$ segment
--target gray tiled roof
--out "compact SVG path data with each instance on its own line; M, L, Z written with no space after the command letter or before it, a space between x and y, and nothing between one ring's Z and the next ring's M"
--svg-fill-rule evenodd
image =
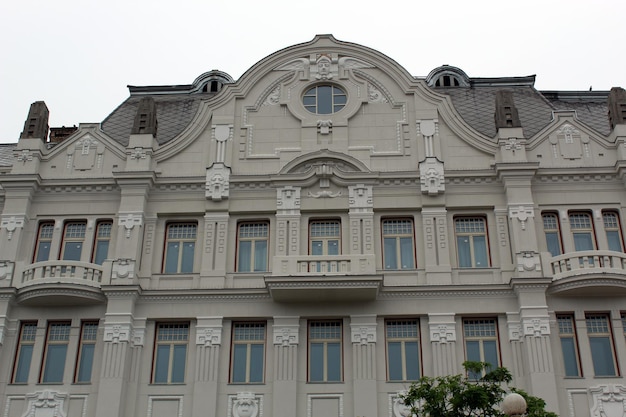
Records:
M16 148L17 144L0 144L0 167L9 167L13 165L13 150Z
M211 94L172 94L170 95L153 95L157 109L157 120L158 124L156 140L160 144L168 142L181 132L188 126L198 109L200 101L211 96ZM102 130L124 146L128 145L129 137L136 113L139 102L143 96L131 96L111 113L102 123Z

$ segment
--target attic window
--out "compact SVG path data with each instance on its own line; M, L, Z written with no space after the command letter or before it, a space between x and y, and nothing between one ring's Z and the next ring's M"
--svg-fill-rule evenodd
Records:
M203 88L203 92L208 92L215 93L219 91L221 87L221 83L219 81L215 80L210 80Z
M435 83L436 88L437 87L449 87L453 86L456 87L460 86L460 84L459 80L455 76L449 75L443 75L439 77Z
M318 85L305 92L303 99L303 104L306 110L312 113L319 114L331 114L342 110L347 102L347 97L345 91L338 87L333 85Z

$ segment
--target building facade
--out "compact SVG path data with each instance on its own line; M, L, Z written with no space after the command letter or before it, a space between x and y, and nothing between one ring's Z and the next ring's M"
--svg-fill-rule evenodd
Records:
M188 85L130 87L130 96L101 123L53 129L54 141L48 141L48 110L43 102L33 103L18 143L0 146L0 408L3 417L136 417L264 417L406 417L397 397L422 375L437 376L461 373L464 360L480 360L511 369L514 385L547 400L549 410L571 417L622 416L626 403L626 259L623 236L626 205L626 92L618 87L606 92L538 92L533 77L471 78L458 68L443 65L424 77L415 77L382 53L324 35L277 52L256 63L237 81L221 71L209 71Z

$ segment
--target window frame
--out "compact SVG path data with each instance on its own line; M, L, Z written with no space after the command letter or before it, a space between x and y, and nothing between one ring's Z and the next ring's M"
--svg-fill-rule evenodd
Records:
M40 222L38 226L37 237L34 250L33 257L33 262L42 262L50 260L51 250L54 235L55 221L46 220ZM47 252L47 256L43 259L39 259L42 250L41 243L42 244L48 243ZM46 233L44 236L44 227L46 229ZM47 233L48 228L50 233Z
M422 366L419 319L387 319L385 322L385 334L386 342L387 382L406 382L418 380L422 374ZM409 363L407 359L409 355L407 347L408 343L415 343L415 357L417 369L410 369ZM414 333L407 332L407 329L397 329L403 335L391 334L390 324L403 326L407 325L414 326ZM392 361L399 361L393 367L398 368L403 376L399 379L392 379ZM392 355L391 343L399 343L400 355Z
M615 346L611 318L609 313L597 312L589 312L585 314L585 322L587 330L587 334L593 367L595 377L619 377L620 375ZM613 373L602 374L597 372L600 365L600 360L606 358L607 349L604 346L604 351L596 349L600 346L595 343L595 339L606 339L609 345L608 346L611 354ZM594 331L590 325L590 317L603 318L606 322L606 332ZM607 366L606 362L603 366Z
M309 240L308 244L309 250L309 254L315 256L333 256L342 254L342 224L341 219L336 219L332 218L330 219L311 219L309 222ZM332 224L336 225L337 234L326 234L314 235L314 226L326 224L328 225ZM319 241L322 243L322 253L318 254L314 253L314 242ZM337 249L337 253L329 253L329 243L336 240ZM324 231L324 229L320 229L320 233ZM327 227L325 230L329 230Z
M602 218L604 230L607 242L607 246L608 250L620 252L624 252L624 243L620 218L618 211L614 210L602 210ZM619 245L619 249L611 248L613 239L616 239ZM607 224L607 216L614 216L614 224ZM611 237L615 232L616 236L612 238Z
M39 381L45 384L63 384L65 373L65 366L67 359L69 345L71 335L72 325L70 320L56 320L48 322L47 327ZM53 347L64 347L64 351L61 356L58 352L51 352ZM59 332L52 330L59 327ZM59 375L59 364L61 364Z
M87 220L69 220L64 223L63 232L59 253L59 260L72 261L81 261L83 258L83 254L87 230ZM69 251L68 245L73 244L79 245L77 249L79 251L77 260L73 251ZM71 226L81 226L76 232L71 230ZM74 255L69 258L70 254Z
M480 268L487 268L491 267L491 259L489 239L488 218L484 215L460 215L453 218L455 238L457 262L458 267L463 269ZM470 224L470 220L474 222L480 220L482 223L483 231L459 231L458 225L463 223ZM486 265L479 265L478 259L476 238L483 236L484 240L484 248ZM461 258L461 249L465 247L460 244L460 239L464 237L468 237L468 252L470 264L468 265L463 262Z
M570 211L568 214L568 219L570 228L570 232L575 251L597 250L597 242L594 225L593 217L591 213L586 211ZM591 244L591 248L579 248L577 245L580 240L576 238L576 235L588 235ZM578 218L582 218L583 216L588 219L589 227L578 227L583 225L578 222L573 222L572 219Z
M93 241L92 251L91 262L95 264L102 265L107 258L110 247L111 240L113 229L113 224L112 220L107 219L97 221ZM106 243L106 249L104 249L104 257L100 263L99 261L100 247L100 243ZM110 226L108 228L108 236L106 230L104 230L104 234L102 236L101 233L106 226Z
M561 354L563 362L564 377L569 378L576 378L583 377L583 370L581 365L580 354L576 325L575 315L572 313L556 313L557 326L561 348ZM568 360L573 361L576 368L575 373L569 374L568 367ZM571 347L563 342L567 340L571 340ZM565 324L565 320L569 321L568 325ZM567 351L567 349L571 349L574 351Z
M13 369L11 377L11 384L27 384L32 364L34 348L36 341L38 321L25 321L20 323L20 330L13 365ZM23 356L24 351L24 347L28 347L29 352L24 354L29 356L27 357ZM24 366L24 372L20 371ZM24 375L23 379L19 376ZM28 327L29 331L25 331Z
M310 320L308 323L307 335L308 343L307 363L308 367L307 378L307 383L339 383L343 382L343 324L342 320ZM337 337L314 337L312 329L315 327L325 327L330 328L331 326L336 328ZM314 346L321 345L322 363L312 363L320 359L314 356ZM332 370L330 360L337 360L339 369L332 373L339 375L336 379L330 374ZM315 380L312 371L313 369L321 370L322 374L321 378ZM337 357L330 358L330 354L336 354ZM334 352L330 350L331 344L333 348Z
M267 331L267 327L266 322L236 322L232 323L231 340L230 382L230 384L263 384L265 381L265 370ZM239 346L245 346L244 369L244 376L243 380L236 377L237 370L239 362L243 358L238 357L237 351ZM259 346L262 348L260 362L260 380L253 380L253 369L256 362L254 348ZM255 338L259 336L255 331L238 333L237 329L261 329L262 334L262 338ZM250 336L253 338L246 338L238 339L238 336L243 335Z
M302 94L301 102L305 110L309 113L317 115L329 115L337 113L346 107L348 100L347 92L341 87L332 83L320 83L308 87ZM320 89L330 88L329 95L324 95L324 91Z
M235 268L236 272L267 272L269 269L269 254L270 222L267 220L260 220L258 221L242 221L237 224L237 236ZM242 230L248 227L262 226L261 225L265 227L265 236L242 236ZM257 258L259 254L258 243L263 241L265 242L265 253L264 257L265 269L257 269ZM249 260L243 264L244 260L242 256L243 250L242 242L250 242L250 251Z
M99 321L95 320L83 320L81 324L80 336L78 344L78 348L76 358L74 377L74 383L90 383L92 378L97 338L99 327ZM87 378L85 379L83 376L84 373ZM86 366L89 370L84 370ZM90 354L85 353L90 351ZM95 329L91 328L95 326Z
M542 215L542 221L544 236L546 243L546 249L550 252L553 257L563 254L563 245L561 231L560 218L557 212L543 212ZM558 244L558 253L553 253L551 249L551 245L550 240L548 237L549 234L556 237L556 242L553 243ZM546 226L552 226L545 223L548 218L554 219L554 228L549 228Z
M497 317L475 317L473 318L463 318L462 323L463 327L464 345L465 357L467 361L473 361L488 362L493 366L485 368L480 375L472 372L468 372L468 377L473 380L476 380L491 370L501 366L501 357L499 336L498 321ZM468 325L470 323L479 325L488 323L489 321L493 326L493 335L468 335L469 331ZM494 351L496 358L496 364L492 364L487 356L485 346L485 342L495 342ZM470 358L469 346L468 342L478 342L478 348L479 358ZM484 329L477 328L479 332Z
M185 384L186 370L188 364L190 324L188 322L156 322L155 327L154 345L151 384L164 385ZM174 340L159 340L159 339L164 328L175 329L186 329L184 339ZM164 364L160 362L161 346L168 346L167 359L167 368L165 371L165 380L161 380L159 377L162 371L159 367ZM176 351L176 346L185 346L183 364L177 364ZM179 381L181 370L175 368L182 365L182 377ZM182 333L177 334L172 332L174 338L182 335Z
M162 271L163 274L172 274L193 273L195 269L194 267L196 258L195 253L197 248L198 232L198 221L172 221L166 223L165 230L163 254ZM170 243L177 243L180 245L177 249L176 258L176 266L175 271L169 270L168 263L175 258L170 256ZM185 248L184 244L193 243L193 246L191 252L191 265L187 266L185 264ZM170 236L170 230L176 227L180 227L182 231L183 236ZM186 232L182 228L193 226L193 237L189 237L185 236Z
M410 270L415 269L417 264L416 259L415 228L413 219L409 217L402 217L398 218L385 218L381 219L382 258L383 265L383 269L388 270ZM405 252L404 247L407 237L410 241L411 265L405 266L403 261ZM391 224L400 225L400 223L408 223L409 233L402 233L401 228L397 226L396 230L386 230L386 225ZM388 247L388 243L394 247L391 255ZM393 257L394 265L388 262Z

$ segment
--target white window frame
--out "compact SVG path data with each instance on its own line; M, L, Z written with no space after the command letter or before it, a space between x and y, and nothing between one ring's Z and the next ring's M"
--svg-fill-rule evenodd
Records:
M386 218L381 221L382 246L383 256L383 269L388 270L407 270L416 268L414 223L412 219L408 218ZM404 246L410 244L410 260L403 256L406 252ZM393 250L388 250L389 246L393 246Z

